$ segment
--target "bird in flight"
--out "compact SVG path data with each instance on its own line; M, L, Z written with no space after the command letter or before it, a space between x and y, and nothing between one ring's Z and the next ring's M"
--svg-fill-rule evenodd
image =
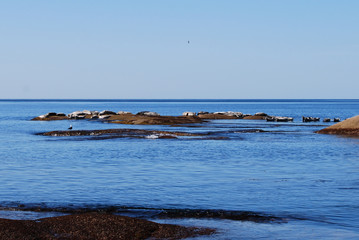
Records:
M188 41L188 45L190 43L189 39Z

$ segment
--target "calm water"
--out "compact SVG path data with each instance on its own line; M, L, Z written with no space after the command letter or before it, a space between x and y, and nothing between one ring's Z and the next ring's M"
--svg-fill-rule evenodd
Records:
M359 100L266 101L262 100L232 101L103 101L0 101L0 206L15 206L19 204L45 204L51 206L64 206L107 205L164 208L186 208L244 210L269 213L290 219L284 224L261 224L227 221L193 220L195 224L220 227L224 234L215 238L233 238L240 231L243 238L253 238L294 239L323 237L329 239L359 238L359 139L317 134L312 133L333 123L301 123L301 116L348 118L359 114ZM212 121L199 128L160 126L129 126L82 120L42 122L29 120L34 117L51 111L68 113L83 109L96 110L130 111L134 113L145 110L154 111L164 115L180 115L185 111L238 111L251 114L265 112L271 115L295 117L294 123L274 123L251 120L222 120ZM138 128L198 132L220 132L231 140L142 139L127 139L87 140L83 138L51 137L40 136L35 133L56 130L65 130L71 123L76 129ZM267 132L243 132L242 129L261 129ZM182 224L191 224L190 220L178 221Z

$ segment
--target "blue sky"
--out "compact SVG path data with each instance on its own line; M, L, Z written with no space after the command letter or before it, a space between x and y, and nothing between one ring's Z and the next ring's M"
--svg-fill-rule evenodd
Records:
M359 80L359 1L353 0L270 0L216 0L140 0L124 1L59 0L45 1L5 0L0 2L0 98L146 98L226 98L230 99L245 98L358 98Z

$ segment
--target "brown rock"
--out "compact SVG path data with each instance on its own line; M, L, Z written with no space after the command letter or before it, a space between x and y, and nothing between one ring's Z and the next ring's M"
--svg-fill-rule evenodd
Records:
M249 120L264 120L268 117L264 116L257 115L255 116L247 116L242 119Z
M194 117L182 116L150 116L140 115L124 114L122 115L114 115L107 119L108 120L112 123L123 124L144 125L164 125L185 124L202 123L203 121L202 119L195 116Z
M41 116L33 118L32 121L46 121L61 120L66 120L70 119L66 116L65 116L59 115L61 116L53 116L43 117Z
M359 115L345 120L321 130L320 130L315 133L328 134L349 135L355 136L359 136Z
M207 113L209 114L202 114L198 115L199 118L204 119L238 119L238 117L229 115L219 114Z

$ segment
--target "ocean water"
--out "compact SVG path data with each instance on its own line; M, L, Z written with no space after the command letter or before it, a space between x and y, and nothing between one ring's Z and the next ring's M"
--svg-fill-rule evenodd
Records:
M301 116L345 119L359 114L359 100L130 100L51 100L0 100L0 207L15 207L19 205L37 205L62 207L73 206L109 206L151 208L244 210L270 214L287 219L286 223L276 224L203 219L157 220L164 222L217 227L220 233L212 239L319 239L359 239L359 138L315 134L314 132L332 124L320 122L312 123L301 123ZM238 111L250 114L264 112L270 115L295 117L293 123L277 123L258 120L214 120L200 125L175 127L169 126L146 126L122 125L85 120L39 122L30 119L48 112L71 112L84 109L101 111L105 110L138 112L146 110L158 112L162 115L180 115L186 111ZM77 130L121 128L149 129L206 133L228 137L228 140L173 139L150 139L121 138L97 140L81 137L55 137L36 135L36 133L57 130L66 130L70 124Z

